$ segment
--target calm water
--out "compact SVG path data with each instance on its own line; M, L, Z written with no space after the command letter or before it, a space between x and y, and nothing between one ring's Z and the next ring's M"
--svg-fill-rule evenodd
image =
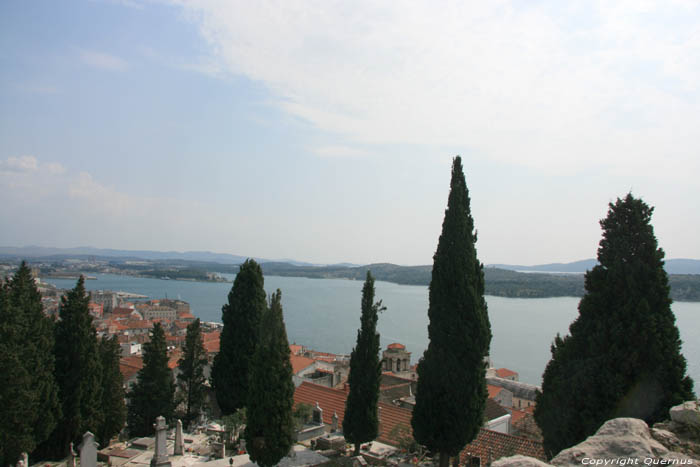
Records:
M348 354L354 345L360 321L360 305L362 282L338 279L315 279L267 276L264 282L268 294L279 288L282 292L282 300L289 340L317 350ZM577 315L578 298L514 299L488 296L487 300L492 328L491 358L496 366L507 367L519 372L521 380L540 385L543 369L550 357L550 345L557 333L567 334L569 325ZM416 362L427 346L427 314L428 298L427 287L399 285L385 282L376 282L376 295L388 309L380 315L378 324L382 347L393 342L402 342L412 354L412 363ZM232 283L208 283L139 278L127 276L97 274L97 280L86 281L87 290L120 290L146 295L151 298L180 298L190 303L194 314L204 321L221 321L221 307L226 301ZM683 342L683 352L688 361L688 371L695 381L700 381L700 303L679 302L673 305ZM76 282L72 280L48 279L60 288L73 288Z

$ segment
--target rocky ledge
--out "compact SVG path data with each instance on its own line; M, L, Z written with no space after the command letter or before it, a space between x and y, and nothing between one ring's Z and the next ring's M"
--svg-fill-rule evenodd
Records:
M523 456L514 456L500 459L493 463L492 467L531 467L587 465L596 467L642 465L700 465L700 400L687 402L671 409L669 421L658 423L651 428L642 420L630 418L617 418L605 422L596 433L581 443L562 451L547 464L536 459Z

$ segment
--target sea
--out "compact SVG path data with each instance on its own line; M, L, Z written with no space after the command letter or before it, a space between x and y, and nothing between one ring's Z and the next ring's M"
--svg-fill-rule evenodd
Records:
M282 303L289 342L303 345L315 350L349 355L355 343L360 322L362 281L339 279L316 279L293 277L265 276L265 290L269 295L278 289L282 290ZM519 373L520 380L540 386L543 370L551 355L550 347L556 335L566 335L571 322L577 317L578 298L564 297L537 299L509 298L486 296L493 335L490 356L494 366L508 368ZM381 300L386 309L379 317L378 328L383 349L392 342L403 343L411 354L411 362L416 363L428 345L427 324L428 288L376 281L376 300ZM96 280L86 280L87 290L115 290L145 295L151 298L179 298L190 303L193 314L203 321L221 322L221 307L226 301L235 275L223 275L232 282L198 282L144 278L123 275L95 274ZM682 351L688 361L688 373L696 382L696 392L700 392L700 302L675 302L672 307L683 343ZM73 288L76 281L67 279L43 279L61 288Z

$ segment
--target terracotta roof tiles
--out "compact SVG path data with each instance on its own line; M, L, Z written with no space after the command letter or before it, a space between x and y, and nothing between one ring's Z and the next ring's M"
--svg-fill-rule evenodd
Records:
M512 456L518 454L535 458L543 461L547 461L542 443L537 441L522 437L510 435L481 428L479 433L476 439L467 445L460 454L460 465L469 465L469 457L479 457L481 460L481 465L489 465L494 461L503 457Z

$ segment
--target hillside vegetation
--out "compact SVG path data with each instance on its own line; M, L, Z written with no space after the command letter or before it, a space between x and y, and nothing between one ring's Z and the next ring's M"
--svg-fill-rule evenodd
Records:
M583 274L524 273L496 268L484 267L486 295L519 298L539 298L569 296L578 297L582 296L584 291ZM296 266L286 263L264 263L262 267L265 275L317 278L339 278L355 280L363 280L369 269L377 280L407 285L429 285L431 276L431 266L402 266L386 263L380 263L357 267L330 266L326 267ZM700 301L700 275L685 275L671 274L669 278L672 299L676 301Z

